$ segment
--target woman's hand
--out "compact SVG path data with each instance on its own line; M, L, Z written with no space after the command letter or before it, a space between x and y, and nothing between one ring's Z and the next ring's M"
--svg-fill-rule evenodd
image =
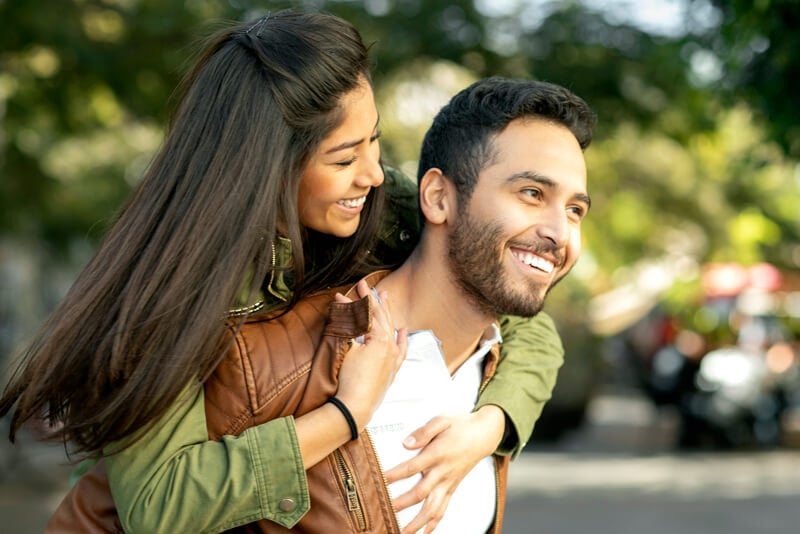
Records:
M395 509L400 510L424 501L419 514L403 529L402 534L413 534L424 527L424 534L432 533L444 514L454 491L463 479L481 459L493 453L502 439L505 427L505 415L499 407L487 404L476 412L464 415L436 417L410 435L403 443L409 449L422 449L416 457L398 465L385 473L388 484L419 474L423 477L411 490L397 497L394 501Z
M407 328L396 329L392 319L390 298L387 292L379 292L380 304L366 283L363 279L356 287L359 297L368 297L371 301L371 307L373 314L371 331L364 336L364 343L354 343L346 355L339 373L339 386L336 396L350 409L360 431L366 426L385 395L405 357L407 349ZM335 298L337 302L351 302L347 297L337 293Z
M372 301L372 329L365 337L364 343L354 343L345 356L339 375L339 385L336 396L349 409L359 431L363 429L380 403L405 357L407 348L407 329L399 329L396 335L390 311L389 298L385 292L379 293L382 303L378 303L367 284L362 281L356 286L360 297L369 297ZM308 469L316 464L337 448L351 439L350 428L338 408L329 403L325 404L294 420L297 437L303 459L304 467ZM349 298L336 294L336 302L350 302Z

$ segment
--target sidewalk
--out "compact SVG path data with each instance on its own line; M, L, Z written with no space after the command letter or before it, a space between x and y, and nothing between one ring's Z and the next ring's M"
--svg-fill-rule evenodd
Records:
M10 444L5 433L0 438L0 531L15 534L41 533L49 518L66 492L71 466L67 465L62 445L43 443L35 440L28 434L21 432L15 445Z

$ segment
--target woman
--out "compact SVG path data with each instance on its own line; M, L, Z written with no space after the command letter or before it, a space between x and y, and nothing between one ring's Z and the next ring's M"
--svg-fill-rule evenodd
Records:
M391 174L390 214L381 216L384 191L379 155L377 117L370 85L367 52L355 28L334 16L280 12L249 25L231 27L215 37L189 76L161 151L98 250L31 347L0 401L0 416L15 406L11 437L21 424L44 413L58 426L55 436L70 443L72 453L104 458L109 480L123 528L132 531L218 531L261 519L295 522L304 513L303 500L304 471L346 441L351 429L336 407L328 403L303 417L274 420L233 437L207 442L202 384L224 352L225 319L239 321L257 309L288 307L307 294L357 277L373 267L373 257L391 264L413 246L416 216L413 184ZM548 317L529 322L504 318L505 357L482 396L477 410L470 419L437 418L408 437L408 447L425 449L412 461L386 473L389 482L421 472L425 477L415 490L395 500L400 509L425 499L423 510L407 530L434 527L456 485L478 460L499 446L506 452L519 451L553 385L561 360L560 343ZM390 311L378 306L370 341L351 349L341 370L338 394L363 428L392 378L404 352L404 333L395 340ZM360 95L355 109L347 100Z

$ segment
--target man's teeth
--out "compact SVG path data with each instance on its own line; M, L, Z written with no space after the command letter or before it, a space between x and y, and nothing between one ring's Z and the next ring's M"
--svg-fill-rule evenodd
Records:
M555 267L553 263L539 256L529 253L514 251L513 253L516 258L525 264L543 271L546 273L551 273Z
M352 208L358 207L364 204L366 200L366 196L355 199L348 199L337 201L337 203L345 207Z

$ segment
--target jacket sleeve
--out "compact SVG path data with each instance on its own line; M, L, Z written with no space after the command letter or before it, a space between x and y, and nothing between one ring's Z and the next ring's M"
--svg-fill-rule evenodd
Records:
M551 318L543 312L532 318L502 316L499 321L503 339L499 363L496 372L479 397L475 410L485 405L492 404L499 406L507 415L507 436L498 449L498 454L511 454L515 458L525 446L542 411L545 402L550 399L556 380L558 370L563 363L564 352L560 337Z
M266 518L290 529L308 510L310 503L305 472L292 417L281 418L248 429L238 436L225 436L221 441L208 441L203 387L195 386L187 389L171 413L159 424L130 446L117 453L105 458L109 482L121 524L126 532L217 532Z

